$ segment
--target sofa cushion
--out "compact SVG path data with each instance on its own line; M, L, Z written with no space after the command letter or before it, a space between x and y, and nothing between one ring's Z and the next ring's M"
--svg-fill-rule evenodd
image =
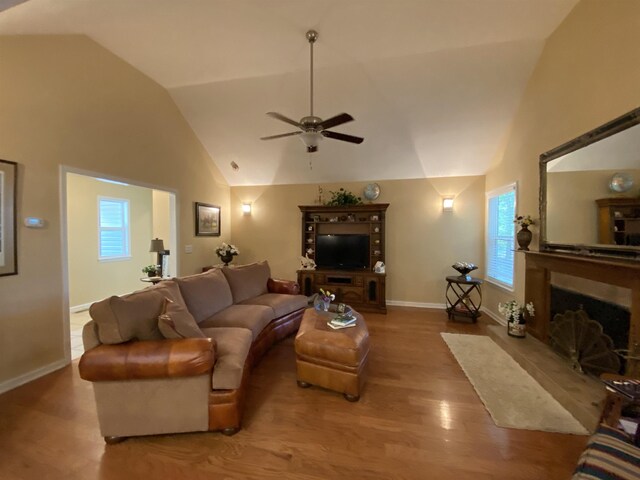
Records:
M168 339L195 338L205 338L205 336L198 327L197 323L184 304L177 303L166 297L163 313L158 318L158 327L163 336Z
M580 458L573 477L574 480L581 479L617 479L622 480L640 478L640 449L632 444L629 436L617 429L601 424L596 431L589 439L587 446Z
M293 312L302 308L307 308L308 298L303 295L292 295L271 293L268 293L242 301L242 304L259 305L269 306L274 312L276 318L278 318Z
M174 279L178 284L186 305L188 309L198 324L220 311L233 304L233 300L229 284L224 274L217 267L204 273L178 278Z
M265 261L232 268L223 267L222 270L229 283L233 297L233 303L240 303L250 298L264 294L268 292L267 285L270 275L270 268L267 262Z
M250 331L244 328L203 328L202 331L205 336L213 339L216 343L216 362L212 376L212 389L236 389L240 387L242 381L245 364L252 342L252 336Z
M270 307L262 305L233 305L209 318L199 324L199 328L220 327L235 327L249 329L252 333L252 338L255 339L260 333L275 317L274 311Z
M98 329L98 336L101 343L110 344L117 344L132 340L156 340L164 338L158 329L158 316L163 312L165 298L169 298L179 304L185 304L177 284L173 280L160 282L156 285L120 297L114 296L92 304L90 308L90 315L97 325Z

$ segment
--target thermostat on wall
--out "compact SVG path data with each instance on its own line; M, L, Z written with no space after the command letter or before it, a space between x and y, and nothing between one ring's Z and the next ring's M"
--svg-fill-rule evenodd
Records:
M40 218L32 217L25 217L24 222L25 226L31 228L43 228L44 226L44 220Z

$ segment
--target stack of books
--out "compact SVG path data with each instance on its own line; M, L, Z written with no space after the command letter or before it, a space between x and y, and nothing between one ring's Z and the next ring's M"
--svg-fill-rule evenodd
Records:
M352 327L356 326L356 317L351 315L351 313L347 313L343 314L338 314L326 324L333 329L340 329Z

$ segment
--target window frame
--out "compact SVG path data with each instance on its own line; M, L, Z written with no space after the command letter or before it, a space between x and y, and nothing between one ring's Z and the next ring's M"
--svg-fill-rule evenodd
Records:
M517 211L518 197L518 184L515 182L494 189L485 193L486 201L485 250L485 259L487 267L484 280L509 292L515 292L515 261L516 239L516 226L513 222ZM512 236L512 249L513 253L511 265L512 273L512 284L509 284L490 275L490 269L491 263L490 258L493 251L491 248L493 238L490 231L491 213L490 203L491 199L496 198L502 195L512 192L514 193L514 209L511 221L513 225Z
M99 195L97 200L97 210L98 216L97 220L98 234L98 259L100 262L119 261L131 259L131 247L130 214L130 203L129 199L104 196ZM106 201L119 203L124 210L123 221L123 225L119 227L104 227L101 225L102 205L102 201ZM117 255L103 255L102 246L102 231L123 231L124 235L124 253Z

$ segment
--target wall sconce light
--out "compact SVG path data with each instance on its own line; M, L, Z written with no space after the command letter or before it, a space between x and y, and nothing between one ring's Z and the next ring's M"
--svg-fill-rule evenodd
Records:
M443 197L442 202L442 208L443 212L452 212L453 210L454 202L454 198L452 197Z
M251 215L252 207L251 203L243 203L242 205L242 209L243 215Z

